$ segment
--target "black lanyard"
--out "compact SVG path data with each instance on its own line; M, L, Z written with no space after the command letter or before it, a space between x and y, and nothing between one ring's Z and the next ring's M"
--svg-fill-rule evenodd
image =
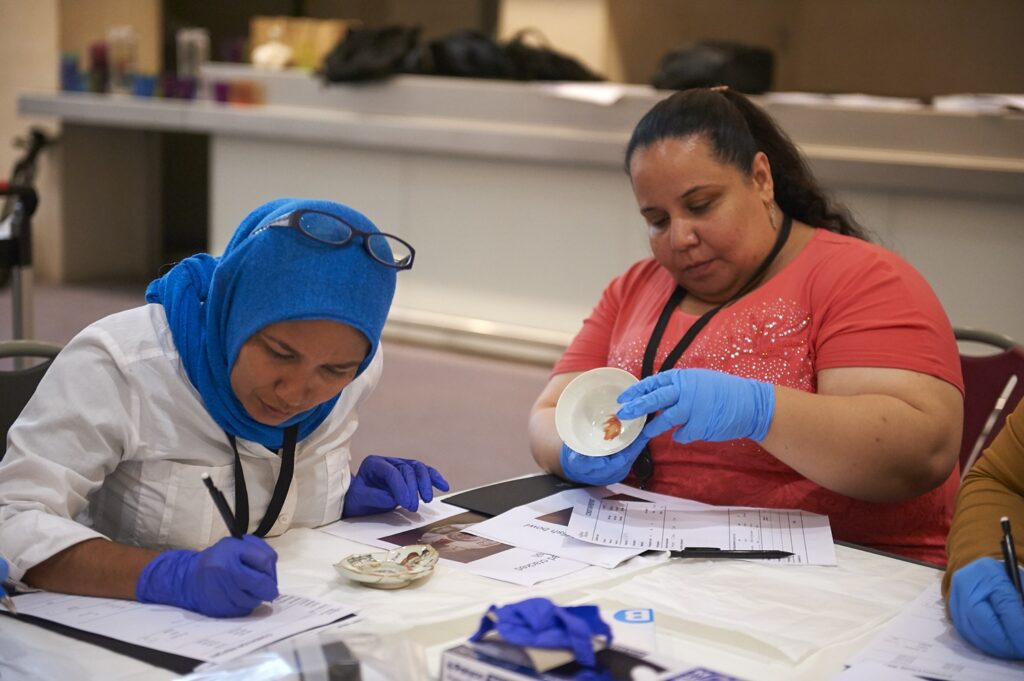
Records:
M292 425L285 429L283 447L281 451L281 467L271 500L264 516L253 535L264 538L277 520L289 489L294 474L294 459L299 425ZM228 433L228 437L234 452L235 492L235 520L239 533L246 534L249 526L249 510L247 490L240 458L235 437Z
M792 221L790 215L785 215L772 249L745 284L727 301L707 311L690 327L661 364L658 373L674 367L688 347L716 313L755 288L762 277L786 243L790 234ZM654 374L654 360L672 314L679 306L687 293L685 289L677 285L663 308L646 347L641 368L641 379L646 378ZM633 463L632 472L638 479L640 489L645 489L654 472L654 463L648 444ZM654 414L648 414L647 421L652 418Z

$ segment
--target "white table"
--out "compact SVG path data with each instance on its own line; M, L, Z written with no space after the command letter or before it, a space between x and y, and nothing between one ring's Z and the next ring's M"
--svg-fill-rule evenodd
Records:
M374 590L348 581L337 574L332 564L350 553L367 549L362 545L312 529L298 529L269 540L279 553L280 591L359 606L364 621L353 626L365 631L401 636L421 658L426 678L437 678L441 652L472 634L488 604L506 604L536 595L546 595L562 605L594 603L608 609L652 608L655 612L659 653L752 680L828 679L843 669L843 662L867 644L899 610L942 576L941 570L849 547L837 546L838 567L804 567L767 565L744 561L669 560L641 557L612 570L592 567L564 578L527 588L480 577L443 565L425 582L399 591ZM3 616L0 620L0 678L138 680L175 678L174 673ZM800 630L813 632L787 639L787 634Z

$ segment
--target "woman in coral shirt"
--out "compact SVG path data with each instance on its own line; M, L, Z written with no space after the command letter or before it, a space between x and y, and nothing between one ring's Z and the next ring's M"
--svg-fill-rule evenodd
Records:
M950 323L926 281L905 260L869 242L860 228L821 191L796 148L768 115L739 93L718 88L682 91L658 103L638 124L627 147L626 166L654 254L613 280L559 363L531 412L530 435L534 457L543 468L579 482L606 485L620 480L711 504L798 508L829 515L835 537L939 564L945 563L944 540L949 528L962 423L962 386L957 348ZM621 395L620 418L651 417L639 439L620 453L605 457L585 457L565 446L554 428L554 409L561 392L580 372L615 365L645 379Z

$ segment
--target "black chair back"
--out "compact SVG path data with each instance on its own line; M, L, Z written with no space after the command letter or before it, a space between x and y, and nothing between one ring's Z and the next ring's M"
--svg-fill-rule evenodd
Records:
M57 345L37 341L16 340L0 342L0 358L39 358L43 360L31 366L8 369L0 369L0 461L6 452L8 431L20 414L35 391L38 384L61 348Z

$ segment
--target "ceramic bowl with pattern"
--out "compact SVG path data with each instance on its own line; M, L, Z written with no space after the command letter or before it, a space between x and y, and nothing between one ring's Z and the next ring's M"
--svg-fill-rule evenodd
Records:
M439 557L437 552L431 545L417 544L374 553L352 554L334 565L338 572L350 579L376 588L395 589L404 587L433 573Z

